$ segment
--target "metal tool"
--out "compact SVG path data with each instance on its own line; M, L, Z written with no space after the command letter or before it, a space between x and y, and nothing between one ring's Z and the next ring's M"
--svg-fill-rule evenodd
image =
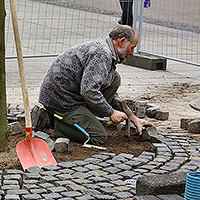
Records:
M57 163L52 154L47 144L44 140L32 137L32 126L30 114L29 107L28 88L26 82L24 66L20 40L19 33L17 18L16 13L16 8L14 0L10 0L10 4L12 19L16 48L19 68L20 78L22 89L23 99L25 114L25 129L26 139L18 143L16 147L17 154L21 164L24 170L29 168L35 166L41 167L49 165L57 165Z
M107 148L99 146L88 144L87 143L89 142L90 138L89 134L87 133L85 129L82 128L82 127L75 123L74 126L78 129L89 138L84 142L83 147L94 148L101 149L102 150L106 150Z

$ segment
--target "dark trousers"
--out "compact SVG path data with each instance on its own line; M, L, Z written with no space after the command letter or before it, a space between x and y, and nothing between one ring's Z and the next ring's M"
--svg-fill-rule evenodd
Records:
M98 145L104 143L107 137L107 135L106 131L103 126L88 107L84 106L80 106L80 107L76 109L73 111L64 111L61 113L56 113L63 117L63 119L61 119L55 118L54 126L55 130L55 135L57 138L62 137L66 137L71 141L80 142L78 143L83 143L87 140L87 136L85 135L79 130L72 125L76 123L86 130L89 135L90 135L90 139L89 143ZM116 71L115 77L111 85L103 90L102 93L106 99L109 104L112 100L117 91L117 90L121 83L121 80L120 76ZM49 110L50 113L53 113L55 111Z
M128 25L132 27L133 23L133 9L132 11L133 7L133 2L120 2L121 7L122 11L121 22L122 25Z

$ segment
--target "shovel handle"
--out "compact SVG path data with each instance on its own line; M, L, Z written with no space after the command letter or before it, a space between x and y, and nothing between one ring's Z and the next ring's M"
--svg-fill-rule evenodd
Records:
M22 53L20 38L19 33L18 23L17 21L16 8L14 0L10 0L10 7L11 11L13 28L15 40L17 54L18 62L20 77L20 78L22 89L23 100L25 113L25 121L26 127L32 127L30 114L29 107L28 89L27 87L25 75L24 65Z

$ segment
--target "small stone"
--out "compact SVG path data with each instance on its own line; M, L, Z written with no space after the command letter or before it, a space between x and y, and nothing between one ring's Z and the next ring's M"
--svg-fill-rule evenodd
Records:
M142 101L137 101L135 104L135 115L140 118L144 118L146 113L147 107L147 103Z
M162 110L157 110L155 115L155 119L161 120L165 121L163 120L168 120L169 116L169 112L161 111Z
M24 132L24 130L20 123L17 121L18 122L13 122L8 124L9 130L10 128L11 135L16 135Z
M156 112L156 111L161 110L157 107L149 107L151 108L147 108L146 113L147 116L151 118L155 118Z
M55 151L57 152L61 152L59 153L65 152L69 153L69 139L67 138L58 138L55 142Z
M200 120L198 119L191 121L188 125L188 132L195 133L196 134L200 134Z
M44 132L40 131L36 131L38 132L35 132L34 137L42 139L46 141L47 139L48 137L49 139L49 135Z
M181 118L180 123L180 128L187 130L188 129L188 125L190 122L196 120L193 118L194 119L188 118Z

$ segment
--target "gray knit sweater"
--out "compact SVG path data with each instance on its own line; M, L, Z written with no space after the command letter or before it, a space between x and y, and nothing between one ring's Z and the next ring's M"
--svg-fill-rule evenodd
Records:
M111 115L113 107L108 103L102 94L101 90L109 86L112 82L116 67L115 66L117 58L113 44L111 38L104 38L86 42L68 49L62 53L55 59L51 65L41 86L39 98L39 102L49 109L59 112L69 111L75 109L79 106L88 104L91 108L95 110L98 115L102 117L107 117ZM114 100L114 105L117 101Z

